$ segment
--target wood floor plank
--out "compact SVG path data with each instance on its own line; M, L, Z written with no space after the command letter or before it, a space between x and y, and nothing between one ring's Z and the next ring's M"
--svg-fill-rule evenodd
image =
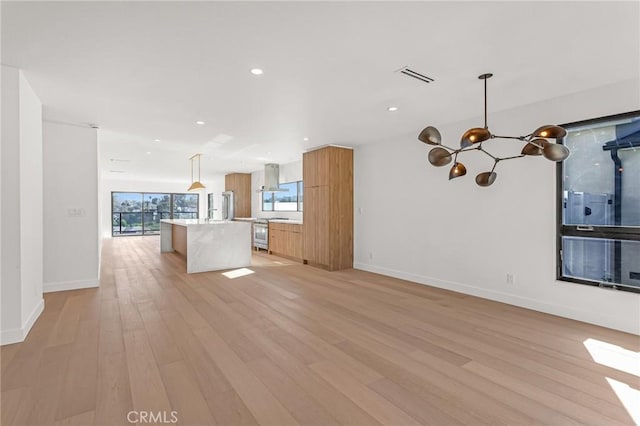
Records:
M154 412L171 412L171 406L157 365L149 342L145 330L124 331L124 340L126 352L127 363L133 406L133 410L142 410Z
M194 425L214 425L214 419L210 412L206 402L199 388L193 371L182 361L175 362L161 366L161 375L170 400L173 411L175 411L175 416L181 424Z
M182 356L179 350L154 304L150 299L149 301L137 304L138 311L141 317L155 357L159 366L167 364L173 363L182 359Z
M326 359L336 359L342 364L350 365L350 372L363 383L371 383L383 377L373 369L365 365L358 362L334 347L331 343L337 343L345 339L340 338L327 341L311 332L299 324L291 318L279 312L264 305L259 301L249 295L245 295L242 300L248 305L260 312L272 322L292 335L320 354ZM290 315L296 317L295 313Z
M251 274L231 279L219 271L186 275L185 258L174 253L159 253L159 237L146 236L107 239L103 244L100 287L45 294L45 309L24 342L1 348L1 425L128 425L127 414L133 410L165 414L178 411L179 425L287 425L291 424L368 426L417 424L436 425L555 425L588 424L612 426L634 424L628 410L634 403L611 387L610 378L635 391L640 385L635 368L617 364L640 352L640 337L633 335L428 286L358 270L329 272L264 253L253 253ZM609 352L607 360L593 353L594 345Z
M587 371L579 370L581 374L573 374L564 370L554 362L540 362L536 354L524 349L506 345L499 340L493 340L489 342L485 339L470 335L465 331L456 333L433 325L424 323L415 325L420 327L406 327L405 331L435 342L439 342L440 345L466 354L473 359L488 364L499 363L514 366L525 369L531 374L543 376L570 386L579 391L587 393L597 398L604 399L616 405L620 402L617 396L612 392L604 379L605 375L600 376L600 380L588 380Z
M193 371L197 372L196 379L200 389L217 423L223 425L256 425L257 423L255 419L235 390L195 336L187 323L177 312L163 311L161 314L174 339Z
M299 352L287 350L265 333L263 327L256 326L248 322L241 321L239 315L234 315L221 304L215 307L227 312L232 320L246 336L256 342L276 365L283 366L282 369L292 380L343 424L357 426L372 426L379 423L341 393L337 392L326 382L304 364L304 358L298 358ZM215 302L209 298L211 303ZM288 343L297 344L292 342Z
M80 320L80 315L83 308L83 304L86 303L87 299L84 294L78 294L67 298L61 312L55 327L49 338L49 346L61 345L71 343L75 340L75 337Z
M369 385L368 386L389 401L425 425L461 425L465 424L454 417L447 415L438 405L428 402L426 398L421 398L419 394L413 393L399 385L388 379L384 378ZM474 418L474 424L480 424Z
M67 344L48 347L44 349L38 366L36 372L35 380L31 386L30 403L30 408L27 420L27 424L51 424L55 422L56 416L60 406L61 399L67 380L67 374L72 356L76 348L74 344Z
M30 395L30 389L26 387L24 388L16 388L1 392L0 417L0 424L5 425L27 425L27 419L30 413L32 402Z
M133 408L133 402L131 392L131 381L138 379L129 377L127 356L124 350L119 352L104 352L101 350L99 356L99 361L97 382L96 389L96 399L95 422L96 426L109 426L123 423L127 415Z
M95 416L95 411L89 411L84 413L83 413L70 417L60 420L56 421L55 426L91 426L94 424Z
M336 390L344 394L381 423L388 425L420 425L419 421L412 417L390 402L362 384L357 380L349 375L349 373L329 361L321 361L310 366L311 369L315 371L324 379L336 388Z
M495 400L483 392L471 389L438 373L430 374L430 370L421 371L420 375L415 374L400 363L390 361L373 352L348 341L336 345L343 351L369 365L374 365L385 377L412 394L426 401L427 404L433 405L455 419L464 424L505 425L523 423L531 423L532 420ZM374 382L368 386L373 387L380 382Z
M70 356L64 385L62 389L56 419L63 419L96 409L96 402L98 350L98 344L99 330L94 322L82 320L78 328L78 334Z
M194 332L211 357L220 367L223 373L243 400L258 422L270 425L293 425L298 423L254 374L250 373L243 361L239 358L216 332L209 328L202 328Z
M621 421L603 415L598 411L585 406L581 405L562 397L551 390L546 390L533 386L526 382L505 374L500 371L472 361L464 366L464 368L505 387L526 397L539 402L551 408L555 411L560 412L582 424L592 424L596 425L605 424L613 426L627 424L628 418Z
M268 358L262 358L246 363L252 371L269 389L272 393L289 411L301 425L316 426L328 426L340 424L331 416L330 412L326 410L314 400L299 386Z

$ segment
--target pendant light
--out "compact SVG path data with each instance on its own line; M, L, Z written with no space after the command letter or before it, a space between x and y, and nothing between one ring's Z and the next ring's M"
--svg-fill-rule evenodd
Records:
M200 164L200 160L201 154L195 154L190 158L191 166L191 177L192 183L190 187L188 189L189 192L204 189L205 187L200 181L200 171L201 169ZM197 158L198 170L198 180L194 181L193 168L194 162Z
M561 140L567 133L565 129L559 126L551 125L543 125L530 134L523 136L499 136L492 133L489 129L487 122L487 79L491 78L494 74L486 73L477 77L484 81L484 127L471 128L462 135L460 142L460 148L456 149L448 147L442 144L442 138L440 133L435 127L429 126L422 130L418 137L419 140L429 145L437 145L431 149L428 155L428 160L433 166L440 167L449 164L453 158L454 163L449 172L449 180L463 176L467 173L465 165L457 160L459 154L467 151L476 150L481 152L488 156L494 161L493 168L489 171L478 174L475 179L477 184L484 187L492 185L497 178L497 174L494 170L500 161L521 158L527 156L542 156L551 161L560 162L567 158L571 151L564 145L551 142L547 139ZM496 138L518 140L525 143L520 154L507 157L496 157L483 148L482 143Z

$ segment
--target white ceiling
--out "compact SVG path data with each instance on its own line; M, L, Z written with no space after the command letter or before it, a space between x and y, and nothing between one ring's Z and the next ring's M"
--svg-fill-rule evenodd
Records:
M265 162L285 163L298 160L306 148L329 143L353 145L416 135L428 124L437 125L482 115L482 86L476 76L491 71L489 111L502 110L637 77L640 30L638 2L625 2L225 2L2 2L2 64L20 67L43 102L46 119L56 121L100 124L101 166L104 178L188 181L189 156L202 152L202 175L259 170ZM428 85L394 72L405 64L436 79ZM265 70L258 78L248 71L255 66ZM400 108L394 113L386 111L391 104ZM207 122L203 127L195 124L198 119Z

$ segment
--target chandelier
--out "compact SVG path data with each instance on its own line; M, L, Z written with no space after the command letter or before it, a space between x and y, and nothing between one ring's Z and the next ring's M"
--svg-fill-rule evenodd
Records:
M564 128L554 125L543 125L530 134L523 136L501 136L493 134L488 128L487 119L487 79L491 78L494 74L486 73L477 77L484 81L484 127L471 128L462 135L460 143L460 148L456 149L443 145L441 134L435 127L429 126L422 130L418 137L420 141L430 145L438 145L431 149L428 155L429 162L434 166L439 167L447 165L453 160L453 164L449 173L449 180L466 175L467 170L463 163L458 161L458 154L470 151L478 151L483 153L493 160L493 166L490 171L479 173L475 179L477 184L484 187L492 185L497 178L496 167L499 162L529 156L542 156L551 161L560 162L567 158L571 152L566 146L556 143L552 143L547 139L562 139L567 133ZM496 138L518 140L525 143L520 154L506 157L494 156L483 147L483 142Z

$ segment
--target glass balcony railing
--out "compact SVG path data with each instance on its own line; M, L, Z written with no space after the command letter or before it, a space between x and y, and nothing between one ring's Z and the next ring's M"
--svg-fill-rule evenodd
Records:
M160 230L160 221L163 219L171 219L171 212L112 212L112 236L129 235L148 235L159 234ZM196 212L174 212L173 219L198 219L198 213Z

